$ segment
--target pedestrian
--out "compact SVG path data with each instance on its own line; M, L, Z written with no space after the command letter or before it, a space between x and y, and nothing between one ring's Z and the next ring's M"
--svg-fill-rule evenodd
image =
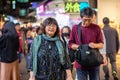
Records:
M66 48L68 55L70 54L68 50L68 43L70 38L70 34L71 30L69 26L64 26L63 28L62 26L61 32L61 36ZM75 74L74 74L76 70L75 70L74 66L74 62L71 61L71 65L72 67L71 68L73 79L75 78ZM69 55L69 57L70 57L70 56Z
M117 52L118 54L119 46L119 38L117 30L113 28L109 25L109 21L110 22L108 17L104 17L103 19L103 23L104 25L103 30L106 40L106 51L107 61L109 57L111 66L112 70L112 73L114 80L118 80L117 76L117 72L116 57ZM108 65L104 65L103 68L103 70L105 74L105 80L109 80L110 77L109 72Z
M19 23L16 23L15 26L15 28L17 32L19 39L19 48L17 52L19 61L20 64L23 56L22 45L23 44L22 37L21 28Z
M67 51L67 53L70 53L68 52L68 42L69 42L70 32L71 30L69 26L64 26L64 27L62 27L62 29L61 29L61 38L63 40L63 43L64 43ZM68 55L70 55L68 54Z
M21 27L20 31L21 33L22 45L22 52L24 55L25 57L28 53L28 45L26 39L26 34L28 29L24 28L26 27Z
M42 26L37 26L36 31L37 35L41 35L42 33Z
M103 38L102 33L100 27L96 24L94 24L92 18L93 20L93 10L90 8L83 8L85 9L81 10L80 14L82 21L80 26L81 30L81 40L80 40L78 32L78 25L74 25L72 28L70 36L70 39L68 44L69 48L73 49L74 50L78 50L79 46L82 44L89 44L87 45L91 48L95 48L99 49L103 48ZM76 61L75 60L75 64L76 70L77 80L100 80L100 66L95 66L87 68L82 66L81 64Z
M17 51L19 47L19 39L17 33L15 29L15 24L12 22L6 22L4 25L4 27L0 33L0 80L20 80L19 73L19 65L18 60Z
M70 68L71 66L69 58L65 50L64 46L61 41L59 35L59 27L57 22L54 18L48 17L50 18L46 18L43 22L43 33L42 35L38 35L34 40L32 45L31 43L31 47L30 52L28 55L27 60L28 58L27 62L28 66L27 67L28 71L30 71L30 76L29 80L66 80L65 76L66 74L67 79L68 80L73 80L72 77L71 71ZM64 72L65 74L63 74Z
M70 36L70 34L71 30L69 26L64 26L63 28L62 26L61 32L61 36L64 43L67 48L68 48L68 44Z
M100 49L100 51L104 58L104 64L102 65L106 65L107 64L106 53L106 41L105 36L103 32L103 30L101 30L103 36L104 44L102 49ZM97 24L97 13L94 9L93 11L93 23L96 24Z
M26 32L26 43L28 47L27 53L28 52L29 54L31 43L32 45L33 40L32 33L31 35L32 31L29 27ZM27 54L26 53L26 55L27 55Z

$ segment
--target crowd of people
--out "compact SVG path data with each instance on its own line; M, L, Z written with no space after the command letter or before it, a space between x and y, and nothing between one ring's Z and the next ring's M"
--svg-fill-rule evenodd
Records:
M36 28L31 27L23 28L25 27L20 27L20 23L15 23L11 21L8 21L4 23L3 28L0 29L0 80L20 80L20 76L19 65L21 62L22 57L25 56L26 64L26 68L30 75L28 80L101 80L100 75L100 66L85 67L80 64L77 60L71 61L70 56L69 49L71 49L75 51L77 51L82 44L87 44L90 48L99 49L103 57L103 70L105 74L105 80L110 80L110 78L108 66L109 62L108 59L109 57L112 68L112 73L114 80L118 80L117 74L116 55L118 53L119 47L119 37L116 29L112 28L109 24L109 22L110 22L108 17L104 17L103 20L104 27L102 30L100 27L95 21L96 21L96 13L93 9L89 8L85 8L80 12L80 16L82 20L81 22L73 26L72 29L68 26L65 26L60 30L57 20L55 18L49 17L44 20L40 26L36 26ZM81 33L81 40L79 37L78 28L78 24L82 24L80 25ZM76 74L71 74L76 71Z

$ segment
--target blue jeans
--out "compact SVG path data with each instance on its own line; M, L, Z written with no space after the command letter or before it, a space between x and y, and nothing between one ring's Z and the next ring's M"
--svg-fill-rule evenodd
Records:
M100 67L95 67L95 68L80 70L82 69L76 69L77 80L100 80Z
M21 51L20 53L19 51L18 56L19 63L21 63L22 57L23 57L23 53Z

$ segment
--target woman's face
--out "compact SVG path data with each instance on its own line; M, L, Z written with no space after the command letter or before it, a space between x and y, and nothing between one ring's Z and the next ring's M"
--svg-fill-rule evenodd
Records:
M62 35L62 36L67 38L68 40L70 35L69 33L69 29L67 28L63 28Z
M31 31L29 31L31 30L27 31L27 37L30 37L31 35Z
M69 32L68 28L63 28L63 33L69 33Z
M49 24L51 25L47 25L45 29L46 35L50 37L54 36L55 33L57 29L57 26L54 24Z

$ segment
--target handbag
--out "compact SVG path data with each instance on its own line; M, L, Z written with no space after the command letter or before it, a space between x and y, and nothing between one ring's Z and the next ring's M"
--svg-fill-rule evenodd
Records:
M89 67L98 66L103 63L103 57L100 52L99 49L95 48L90 48L87 44L83 44L79 46L81 47L78 48L78 50L75 55L75 58L78 63L85 67Z

